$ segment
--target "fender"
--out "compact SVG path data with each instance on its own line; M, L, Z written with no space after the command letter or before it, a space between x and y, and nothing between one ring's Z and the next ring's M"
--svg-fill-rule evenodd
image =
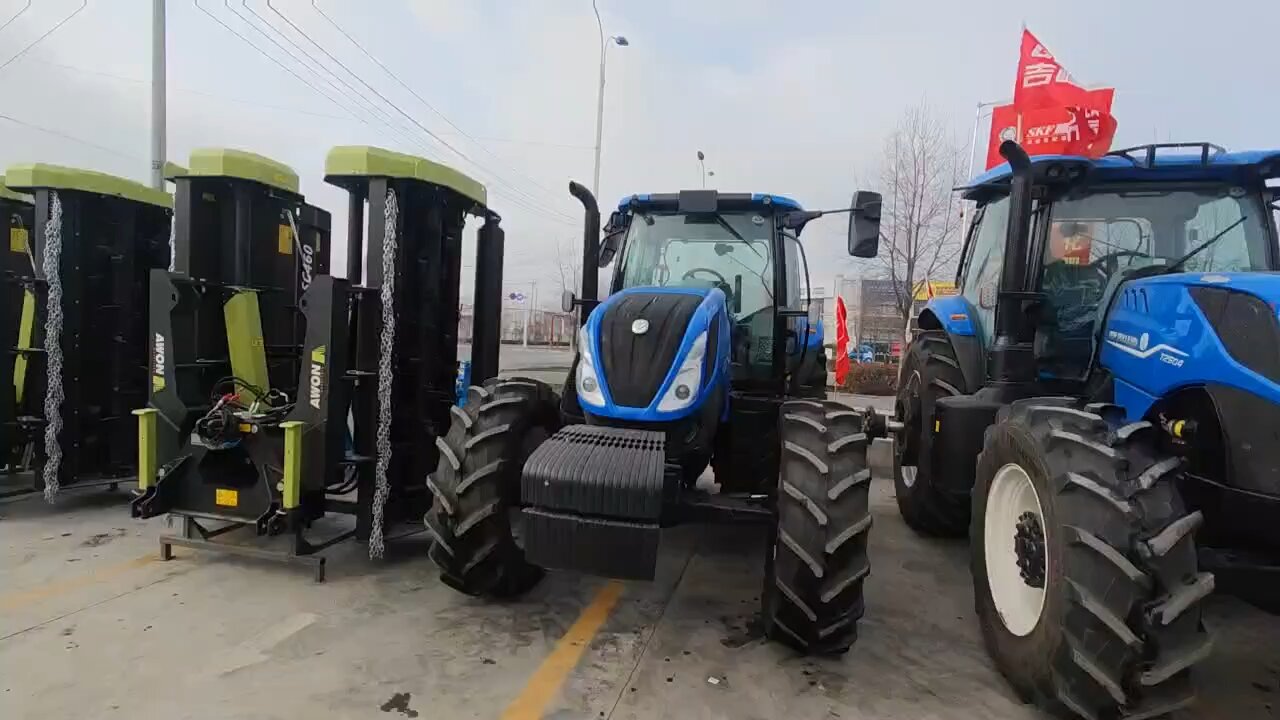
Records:
M986 349L978 329L976 312L968 299L958 295L931 298L917 320L920 329L940 329L944 330L956 354L968 391L973 392L984 384L985 376Z

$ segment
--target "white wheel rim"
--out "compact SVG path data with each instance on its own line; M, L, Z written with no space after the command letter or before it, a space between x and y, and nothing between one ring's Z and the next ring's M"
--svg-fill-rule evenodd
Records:
M904 486L909 488L914 486L917 476L917 466L900 466L900 473Z
M1045 533L1045 545L1049 539L1038 494L1026 471L1017 464L1011 463L998 469L988 492L984 522L984 553L988 582L995 607L1006 629L1015 636L1022 637L1031 633L1038 623L1044 607L1045 590L1028 585L1021 575L1016 551L1015 540L1019 518L1029 512L1033 514ZM1046 554L1044 576L1049 577Z

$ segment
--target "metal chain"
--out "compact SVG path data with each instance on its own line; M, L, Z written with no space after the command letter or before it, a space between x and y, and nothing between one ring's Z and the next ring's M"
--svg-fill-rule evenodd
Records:
M61 408L64 398L61 338L63 326L63 291L60 273L60 260L62 245L62 206L58 192L50 190L50 216L45 226L42 265L48 289L47 300L47 316L44 332L44 349L47 361L47 377L44 410L46 423L44 437L46 460L43 470L44 497L49 503L53 501L59 490L59 474L62 458L62 449L58 438L63 426Z
M386 195L384 214L384 233L382 241L382 283L380 289L381 317L382 322L378 362L378 416L376 434L375 491L372 506L372 526L369 539L369 555L373 560L384 556L384 509L390 492L387 473L392 454L390 436L392 417L393 356L396 327L394 300L397 245L396 225L398 214L398 206L395 192L389 188Z
M171 214L170 219L169 248L170 258L168 268L169 273L175 272L176 256L176 227L177 221L176 214Z

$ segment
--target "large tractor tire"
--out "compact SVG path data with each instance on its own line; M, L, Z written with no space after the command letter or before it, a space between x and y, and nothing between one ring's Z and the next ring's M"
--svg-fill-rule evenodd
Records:
M528 562L513 533L509 511L518 504L522 466L533 449L558 429L559 399L546 383L520 377L469 388L466 406L452 408L453 421L447 434L436 441L440 451L439 467L427 480L435 502L426 517L426 528L435 540L429 554L440 569L444 583L467 595L501 598L521 594L536 584L544 572Z
M1022 700L1061 715L1095 719L1160 717L1192 702L1191 668L1210 653L1210 640L1200 619L1203 602L1213 589L1213 576L1198 571L1193 535L1203 515L1185 510L1176 487L1181 461L1157 449L1158 430L1146 421L1123 424L1123 411L1115 405L1083 405L1071 398L1034 398L1002 408L998 423L989 428L978 464L973 500L971 559L976 608L987 650Z
M780 420L782 452L777 498L777 522L768 548L762 606L766 635L810 654L836 654L846 652L857 638L856 624L864 612L863 583L870 570L867 554L868 533L872 522L869 510L870 473L866 463L867 439L862 426L862 415L837 402L797 400L782 404Z
M896 416L904 422L904 428L897 442L894 466L895 495L900 512L906 523L917 532L936 537L963 537L968 530L970 510L969 498L939 489L934 479L939 470L926 460L930 457L934 435L935 404L940 398L968 393L955 351L943 330L926 330L920 332L910 346L904 359L896 402Z

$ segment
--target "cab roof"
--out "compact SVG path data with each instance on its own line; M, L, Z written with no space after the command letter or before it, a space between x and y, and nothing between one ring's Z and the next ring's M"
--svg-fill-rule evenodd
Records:
M677 193L639 194L624 196L618 203L618 211L640 210L678 211L684 202L691 201L713 203L716 210L726 210L777 207L785 211L794 211L803 210L802 206L795 200L787 196L762 193L724 193L714 190L684 190Z
M1087 177L1090 183L1128 182L1213 181L1240 183L1263 180L1280 176L1280 150L1259 150L1230 152L1221 147L1207 143L1178 143L1141 146L1114 151L1100 158L1092 159L1083 156L1051 155L1031 156L1036 182L1075 181ZM1011 175L1009 163L1003 163L977 176L959 189L965 199L980 200L1007 192Z

